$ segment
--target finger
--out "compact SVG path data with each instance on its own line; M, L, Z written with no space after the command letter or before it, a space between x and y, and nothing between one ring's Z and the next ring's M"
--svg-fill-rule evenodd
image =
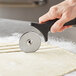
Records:
M64 31L64 30L72 27L72 25L67 25L69 26L65 26L63 27L59 30L56 32L60 32Z
M39 19L39 23L42 23L47 21L50 20L49 14L47 12L46 14L40 17Z
M55 33L56 32L63 27L63 23L64 24L62 19L60 19L53 24L55 25L52 25L51 30L52 33Z
M62 19L60 19L54 23L54 24L51 28L51 32L54 33L61 29L65 23L69 21L69 17L68 19L64 13L63 16L60 18Z
M56 12L57 11L53 9L53 10L50 11L52 12L49 11L45 14L39 18L39 23L42 23L48 21L48 20L52 20L56 18L60 18L59 17Z
M62 15L58 13L58 9L57 6L52 6L54 7L51 7L47 13L39 18L39 23L41 23L45 22L49 20L53 20L54 19L62 17L60 16Z

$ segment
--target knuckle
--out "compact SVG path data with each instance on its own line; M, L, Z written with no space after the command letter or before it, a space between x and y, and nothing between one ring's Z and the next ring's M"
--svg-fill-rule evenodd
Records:
M65 20L69 20L71 18L67 15L65 15Z
M61 22L56 22L58 23L55 25L60 26L63 24Z
M58 27L62 27L64 23L62 22L64 21L58 20L56 23L56 24Z
M51 7L48 13L49 16L52 15L52 17L56 17L58 15L57 11L57 7L56 6L52 6L54 7Z
M64 17L66 21L67 20L70 20L70 16L69 13L65 13Z
M55 6L54 6L50 8L50 11L54 12L53 13L57 11L57 7Z
M51 15L49 11L47 14L48 18L50 18L50 14Z

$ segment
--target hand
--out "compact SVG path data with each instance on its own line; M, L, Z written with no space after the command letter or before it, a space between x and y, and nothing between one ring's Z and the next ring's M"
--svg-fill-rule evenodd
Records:
M59 20L54 23L51 28L51 32L53 33L57 32L61 32L65 29L72 27L72 25L67 26L63 26L65 23L75 18L76 18L76 0L68 0L64 1L50 8L50 10L44 15L39 18L39 23L41 23L45 22L49 20L52 20L58 18Z

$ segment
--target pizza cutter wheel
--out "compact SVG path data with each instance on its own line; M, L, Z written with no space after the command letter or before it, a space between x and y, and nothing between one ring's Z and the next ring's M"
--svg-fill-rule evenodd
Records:
M34 32L28 32L24 34L23 34L21 38L20 39L19 45L20 45L21 50L22 50L27 53L28 53L31 52L29 53L37 51L39 48L41 44L41 40L38 34Z

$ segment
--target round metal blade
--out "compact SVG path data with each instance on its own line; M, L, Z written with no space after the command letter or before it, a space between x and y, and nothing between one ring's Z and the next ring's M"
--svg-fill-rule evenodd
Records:
M34 32L28 32L26 33L20 38L19 45L22 51L27 52L25 53L29 53L34 52L38 50L41 44L41 40L38 34Z

